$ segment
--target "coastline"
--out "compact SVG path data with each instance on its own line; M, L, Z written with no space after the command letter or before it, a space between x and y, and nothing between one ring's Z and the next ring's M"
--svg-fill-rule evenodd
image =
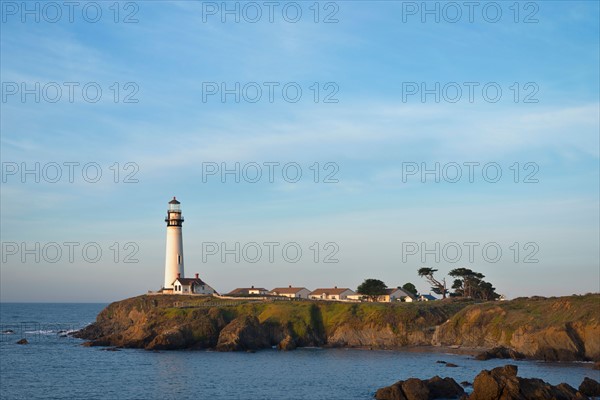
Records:
M220 304L216 298L167 295L140 296L112 303L101 312L94 323L73 335L89 341L86 345L142 348L150 350L203 349L210 348L220 351L242 351L276 347L281 350L291 350L300 347L354 348L444 352L474 356L488 351L488 358L521 358L551 361L600 361L600 324L592 306L600 305L600 294L543 299L538 297L508 301L483 303L442 301L421 304L401 303L397 304L353 303L318 301L224 302ZM176 307L183 299L191 306L184 308ZM548 315L541 319L540 314Z

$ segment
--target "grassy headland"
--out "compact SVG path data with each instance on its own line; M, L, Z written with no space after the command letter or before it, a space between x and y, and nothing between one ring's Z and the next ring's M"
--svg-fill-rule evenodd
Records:
M396 349L406 346L428 346L433 345L477 347L486 349L498 346L511 347L528 357L564 360L600 359L600 294L554 298L522 298L510 301L477 303L465 300L389 304L379 303L353 303L318 301L236 301L207 297L167 295L144 295L112 303L98 315L96 322L79 332L77 336L90 340L92 345L105 345L154 349L211 348L221 350L248 350L277 346L283 349L291 349L301 346L361 347L383 349Z

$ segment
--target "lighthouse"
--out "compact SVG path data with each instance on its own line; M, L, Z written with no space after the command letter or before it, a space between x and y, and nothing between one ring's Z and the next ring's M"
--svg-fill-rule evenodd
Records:
M164 289L173 289L173 283L176 279L185 277L184 270L183 250L182 231L183 218L181 212L180 202L174 197L168 204L169 204L165 221L167 225L166 248Z

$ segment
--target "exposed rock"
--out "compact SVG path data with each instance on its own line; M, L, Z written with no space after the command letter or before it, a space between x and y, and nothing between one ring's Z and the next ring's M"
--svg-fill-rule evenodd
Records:
M276 347L280 350L286 350L284 351L294 350L297 346L295 340L289 335L287 335Z
M600 383L590 378L586 377L585 377L583 381L579 387L579 392L587 396L593 397L597 397L600 396Z
M399 381L388 387L381 388L376 392L375 397L378 400L422 400L445 399L455 399L459 398L465 394L464 389L451 378L441 378L437 376L430 379L424 380L413 378L403 381Z
M486 370L482 371L475 379L473 385L473 391L468 400L549 400L547 399L560 400L584 399L587 398L567 384L562 384L555 386L549 384L540 379L530 379L517 377L517 366L513 365L505 365L507 366L494 368L490 371Z
M107 347L100 350L105 351L111 351L113 352L120 351L120 349L116 347Z
M482 352L475 357L476 360L480 360L482 361L492 359L513 359L517 360L525 358L523 354L511 349L504 347L495 347L495 348Z
M402 341L394 331L391 326L379 326L376 324L368 324L364 326L354 326L349 324L345 324L336 328L332 335L327 337L327 343L333 347L356 347L374 349L396 348L402 346Z
M16 344L23 345L27 344L29 343L27 339L24 338L20 339L20 340L16 342Z
M377 400L407 400L407 399L402 390L402 381L397 382L397 383L387 387L381 388L376 391L375 398Z
M147 350L167 350L180 349L185 347L187 343L186 339L183 333L178 329L174 329L158 334L146 347Z
M591 396L600 396L600 384L592 379L585 378L578 391L569 385L564 383L554 386L539 379L521 378L517 376L518 369L514 364L492 369L491 371L485 370L478 374L473 384L473 391L467 400L584 400ZM378 390L375 395L376 400L419 400L467 398L463 388L450 378L441 378L436 376L428 380L423 380L412 378L405 381L399 381L392 385ZM471 385L466 381L461 383L465 386Z
M459 383L461 384L459 385L462 385L464 387L471 387L472 385L473 384L467 381L463 381Z
M416 378L410 378L403 382L401 386L403 392L407 400L428 400L430 397L430 392L426 382Z
M433 345L448 346L457 345L469 347L507 347L527 358L551 361L573 361L600 360L600 322L596 316L600 297L596 294L583 296L573 296L557 298L524 298L503 302L489 302L468 306L454 315L445 323L438 327L432 341ZM519 358L503 354L501 358Z
M439 361L436 361L436 363L441 364L446 364L446 361L441 360L437 360Z
M270 339L268 334L261 326L257 318L253 316L243 316L237 318L227 325L220 333L216 349L219 351L228 351L251 350L261 349L270 347Z
M454 368L458 367L458 365L453 363L449 363L449 362L445 364L446 367L450 367Z
M456 383L452 378L441 378L436 376L428 380L428 385L430 392L430 398L434 399L437 398L445 398L460 397L465 393L461 386Z
M600 370L600 361L597 361L594 363L592 368L595 370Z
M2 330L2 334L13 334L15 333L14 330L10 329L8 329L3 331Z
M491 371L483 370L475 379L473 385L474 390L469 399L472 400L492 400L499 399L506 394L518 393L517 367L513 365L506 365L508 366L496 368Z

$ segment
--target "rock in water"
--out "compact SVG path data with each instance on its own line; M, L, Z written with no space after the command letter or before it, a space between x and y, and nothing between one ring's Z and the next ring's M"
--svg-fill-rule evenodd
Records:
M524 359L525 357L524 355L512 349L504 347L495 347L495 348L485 351L475 356L476 361L477 360L483 361L491 359L516 359L514 360Z
M439 398L450 398L454 397L458 398L464 395L464 391L462 387L455 382L452 378L441 378L436 376L428 380L428 387L430 391L430 398L434 399Z
M16 342L16 344L23 345L27 344L29 343L27 339L24 338L20 339L20 340Z
M600 396L600 383L590 378L586 377L583 381L579 387L579 392L587 396L594 397Z
M495 368L491 371L485 370L478 374L473 383L474 391L470 397L473 400L490 400L499 399L505 393L518 392L517 367L513 365L506 365L508 366Z
M553 386L540 379L529 379L517 377L518 367L514 365L505 365L507 366L494 368L490 371L486 370L482 371L475 379L473 386L473 391L468 400L546 400L550 399L557 400L564 400L583 399L587 398L570 386L564 383L556 386Z
M426 383L419 379L414 378L410 378L401 385L402 391L407 399L408 400L425 400L430 398L430 392L428 387Z
M430 379L424 380L413 378L403 381L399 381L391 386L379 389L374 397L378 400L422 400L445 399L458 399L465 394L464 390L451 378L442 378L436 376Z
M591 396L600 396L600 384L592 379L586 378L580 386L579 391L564 383L554 386L539 379L518 378L517 374L518 370L516 365L508 365L490 370L484 370L478 374L473 384L473 391L467 400L584 400ZM394 385L379 389L374 396L378 400L422 400L445 399L467 399L465 392L452 378L441 378L436 376L428 380L423 380L412 378L405 381L398 381Z
M378 389L375 395L375 400L406 400L406 397L403 392L401 387L402 381L400 381L395 384L390 386Z

